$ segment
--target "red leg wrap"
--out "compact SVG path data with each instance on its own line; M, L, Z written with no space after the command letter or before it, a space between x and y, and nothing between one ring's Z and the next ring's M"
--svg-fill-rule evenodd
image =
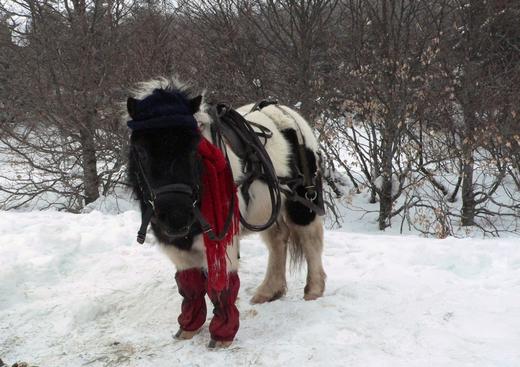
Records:
M218 341L232 341L237 333L239 326L239 311L235 304L237 298L240 285L239 275L236 272L228 273L228 286L222 292L218 293L211 291L208 294L214 306L214 315L209 326L209 329L212 339Z
M196 331L205 323L207 310L205 301L206 285L206 277L201 269L193 268L182 271L176 273L175 277L178 287L179 293L182 295L183 299L181 307L181 313L178 318L178 322L182 330L187 331Z

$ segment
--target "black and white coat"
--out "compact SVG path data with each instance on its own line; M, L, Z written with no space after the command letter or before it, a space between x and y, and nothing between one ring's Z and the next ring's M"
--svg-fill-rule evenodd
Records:
M260 234L270 252L265 278L251 299L251 303L261 303L277 299L286 293L286 267L288 250L290 250L293 264L306 260L307 266L307 283L304 290L304 299L311 300L322 296L325 288L325 274L322 263L323 239L323 226L321 218L304 206L296 202L284 199L280 216L275 224ZM268 128L272 133L272 137L267 140L265 147L271 159L278 177L293 177L295 173L292 167L297 154L296 149L298 141L303 141L310 167L313 173L318 169L319 159L319 146L310 126L295 110L283 105L269 105L259 110L251 111L253 104L248 104L237 109L246 119ZM249 199L247 205L240 189L238 191L240 210L248 222L257 225L265 223L270 216L271 210L268 188L264 182L258 180L253 182L249 188ZM193 240L193 244L189 250L180 249L170 245L163 246L164 252L173 262L179 271L196 267L207 267L202 235L197 235ZM141 84L133 94L134 98L143 98L159 88L167 88L173 84L177 89L189 89L175 79L160 78ZM200 109L194 116L199 124L202 135L212 142L210 127L213 122L208 110L208 106L202 103ZM228 249L228 271L238 271L238 250L240 238L249 233L241 229L240 235ZM240 182L243 172L243 162L228 148L227 152L235 182Z

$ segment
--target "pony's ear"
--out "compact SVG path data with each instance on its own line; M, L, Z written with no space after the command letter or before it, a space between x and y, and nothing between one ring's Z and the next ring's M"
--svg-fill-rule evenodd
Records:
M190 108L193 114L194 114L199 111L203 96L202 95L198 95L200 96L195 97L189 101Z
M130 97L127 100L127 108L129 115L132 119L135 119L136 113L136 109L138 100L134 98Z

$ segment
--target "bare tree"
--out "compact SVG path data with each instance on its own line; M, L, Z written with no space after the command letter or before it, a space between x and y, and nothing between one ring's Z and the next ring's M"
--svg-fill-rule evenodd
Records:
M343 115L331 128L339 132L350 145L366 182L372 191L371 202L379 201L379 228L383 229L390 225L390 218L403 212L404 206L395 208L394 204L407 186L406 179L410 176L412 161L405 159L405 149L410 139L409 132L416 128L416 109L429 83L430 59L435 56L439 33L439 23L443 19L444 2L416 1L352 1L344 2L345 14L342 32L344 42L342 46L344 63L342 76L346 82L336 88L344 91L345 98L339 108Z
M3 103L10 112L10 119L2 121L3 142L16 157L15 162L26 165L29 174L21 178L6 177L11 183L10 187L1 187L11 195L23 195L22 203L29 197L48 192L55 192L69 198L66 208L75 210L97 199L100 194L100 188L107 190L113 180L118 180L124 159L121 151L125 135L118 121L119 110L115 105L114 90L124 78L118 67L125 64L120 28L127 4L123 1L67 1L17 0L14 7L1 9L15 19L24 19L21 24L11 23L11 30L17 42L8 45L1 61L8 66L7 81L4 87L8 92Z
M318 102L324 92L325 84L334 68L333 61L328 58L328 52L332 49L335 38L332 33L340 17L338 5L339 0L315 0L302 2L293 0L269 1L244 0L236 2L241 5L241 15L247 18L248 24L256 29L261 35L261 51L269 53L272 57L272 67L277 68L272 72L279 76L271 79L277 82L272 86L285 101L296 105L301 110L302 114L313 122L324 111Z
M1 174L4 207L18 207L38 197L75 212L123 182L127 131L118 121L119 101L124 100L124 90L133 83L159 75L178 74L206 92L210 102L230 102L233 106L266 98L278 98L281 102L298 107L318 132L325 160L330 200L345 194L351 184L351 193L370 192L370 202L379 204L378 228L383 229L398 222L441 237L456 233L459 225L480 227L485 233L498 234L506 224L497 222L498 215L516 224L519 216L520 160L520 32L517 26L520 7L514 0L311 0L203 0L199 1L145 0L15 0L0 6L0 138L13 170Z
M479 148L484 149L486 154L504 144L516 144L512 139L512 135L499 132L516 113L507 105L512 96L518 96L518 65L513 60L520 58L519 50L512 45L504 47L504 43L508 43L503 30L511 26L512 15L518 13L518 5L505 8L497 7L497 3L478 0L460 0L451 2L450 18L453 22L442 39L442 60L448 88L453 92L445 103L458 105L452 114L449 128L456 137L455 142L461 162L461 193L462 197L461 224L465 226L475 225L475 217L478 213L478 206L484 203L496 192L506 173L508 165L497 160L495 180L484 187L475 178L475 154Z

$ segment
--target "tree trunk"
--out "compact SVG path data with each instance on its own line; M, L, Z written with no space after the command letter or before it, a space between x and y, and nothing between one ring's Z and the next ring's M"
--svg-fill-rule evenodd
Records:
M383 180L381 187L379 190L380 204L378 223L380 231L385 229L385 228L390 226L390 221L393 203L392 192L392 140L389 136L386 140L385 138L382 145L383 152L382 161L382 171L381 176Z
M383 177L383 181L382 186L380 192L380 205L378 222L380 231L386 228L390 226L390 220L392 208L392 182L391 178L386 177L386 172Z
M376 197L377 195L377 191L373 188L375 187L371 187L370 192L370 196L369 203L372 204L376 203L377 201Z
M97 162L95 145L92 133L88 131L81 131L82 156L82 160L84 191L85 205L86 205L96 200L100 196L99 191L99 178L97 174Z
M475 146L473 142L476 124L475 117L475 112L478 106L472 89L473 85L471 82L475 78L476 70L474 63L468 63L466 66L466 72L463 84L465 87L462 94L461 103L463 111L464 125L461 131L462 147L462 191L461 226L468 226L474 225L475 209L476 205L475 200L473 180L474 170L474 160L473 151Z
M462 205L461 222L462 226L469 226L474 225L474 221L476 205L475 200L473 186L474 163L473 152L468 143L463 148L462 180Z

